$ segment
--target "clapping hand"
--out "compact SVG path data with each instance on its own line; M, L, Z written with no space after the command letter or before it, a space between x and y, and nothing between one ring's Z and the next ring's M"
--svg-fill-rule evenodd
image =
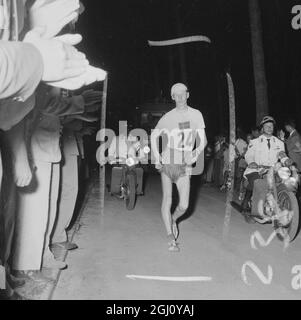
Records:
M279 133L279 138L282 140L286 139L285 138L285 134L283 130L281 129Z
M81 88L81 87L89 85L94 82L99 81L103 81L106 77L107 74L105 70L88 65L86 69L83 73L78 76L77 76L59 81L50 83L48 84L55 86L63 88L70 90L75 90Z
M74 20L78 18L78 11L80 7L79 0L69 0L51 1L39 0L35 0L33 4L30 8L28 12L30 28L33 29L37 27L45 27L45 31L43 35L44 38L48 39L52 38L58 34L67 24Z
M80 134L83 136L87 135L91 135L95 133L96 133L97 128L95 127L85 127L80 130Z
M77 50L74 46L75 45L81 42L82 38L80 34L67 34L63 36L51 39L44 39L42 35L45 29L41 28L36 28L36 29L29 31L26 35L23 41L34 45L40 53L42 58L44 68L43 71L42 80L48 83L48 84L56 86L55 83L59 83L63 81L67 81L78 77L86 73L88 68L89 63L86 59L85 55ZM70 85L66 82L66 86L62 85L61 88L69 89Z
M74 115L73 117L74 119L78 119L86 122L97 122L99 119L99 117L87 114L88 113L84 114L86 113L82 114Z
M32 172L30 167L28 163L28 161L17 160L16 162L15 160L13 171L14 169L14 180L17 187L25 187L29 185L32 179Z
M88 112L94 112L100 109L100 103L102 99L102 92L91 89L92 90L87 90L85 91L81 94L84 99L85 105L85 111Z

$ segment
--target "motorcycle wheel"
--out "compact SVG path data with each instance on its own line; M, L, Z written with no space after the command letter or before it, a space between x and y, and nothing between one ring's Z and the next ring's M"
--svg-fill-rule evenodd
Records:
M127 188L127 196L125 200L126 204L126 208L129 210L133 210L135 206L136 200L136 187L135 178L134 174L130 173L127 176L126 180Z
M281 241L285 240L288 235L291 243L297 236L300 230L300 222L299 207L297 199L294 192L286 190L285 186L282 188L280 187L277 193L278 197L279 204L280 210L286 209L293 212L293 216L289 224L285 227L281 227L277 221L274 222L274 227L277 232L277 236Z

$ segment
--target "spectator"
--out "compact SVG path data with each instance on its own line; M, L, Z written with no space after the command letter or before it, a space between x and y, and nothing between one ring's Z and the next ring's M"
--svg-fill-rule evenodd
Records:
M223 162L224 150L224 146L226 139L224 135L219 135L215 137L214 154L214 183L216 187L220 188L223 183L224 179L223 174Z
M261 132L261 128L257 126L253 126L251 129L252 134L253 138L254 139L258 138L260 136Z
M61 164L60 196L60 198L57 211L56 220L52 233L51 245L54 250L56 247L60 247L66 250L72 250L77 248L76 244L70 242L66 231L71 221L74 211L78 193L78 177L79 169L78 165L80 152L75 133L82 131L82 120L78 120L76 116L70 116L65 118L62 136L62 147L63 161ZM101 105L96 105L101 99L101 92L90 90L82 92L82 97L84 97L86 111L93 111ZM90 121L91 118L80 116L83 120ZM99 120L95 116L94 121Z
M221 191L225 190L227 188L227 184L229 176L230 166L229 155L230 157L229 150L229 144L226 139L222 146L223 156L222 158L223 160L222 168L223 182L220 188Z
M253 134L249 133L248 135L247 133L246 140L248 146L250 142L253 138Z
M70 88L78 88L85 84L91 83L95 79L100 79L100 71L89 67L84 55L79 52L72 46L81 41L81 36L73 35L52 39L47 39L40 37L43 32L42 28L36 28L25 35L24 42L13 42L18 40L21 32L25 33L23 17L25 17L25 1L3 1L2 8L5 16L10 18L4 20L0 33L0 78L1 82L0 93L0 128L6 130L19 123L33 107L34 103L31 96L41 80L45 81L54 86L60 85ZM10 256L11 245L14 229L14 217L12 179L12 161L8 147L2 138L0 148L4 159L6 171L4 180L2 185L2 161L0 165L0 187L2 200L0 214L0 228L5 228L5 232L0 232L1 237L0 242L0 263L5 266L8 295L12 294L11 290L13 286L8 264L8 260ZM58 16L62 17L66 12L62 9ZM24 180L17 183L23 184Z
M214 149L212 143L205 148L205 178L205 184L211 184L213 181L213 172L214 164L213 153Z
M290 120L285 121L284 126L286 133L287 131L289 135L285 140L284 137L284 132L280 133L281 141L282 139L285 143L286 149L287 149L288 155L295 164L299 172L300 170L301 172L301 137L297 130L296 129L296 124L294 120L292 119L288 119Z
M234 185L236 190L239 189L242 179L244 170L245 170L247 166L244 156L247 150L247 144L243 137L241 130L237 130L237 139L235 143L235 181Z

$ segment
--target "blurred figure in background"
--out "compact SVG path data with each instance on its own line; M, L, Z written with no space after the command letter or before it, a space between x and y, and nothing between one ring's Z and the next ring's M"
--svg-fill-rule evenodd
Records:
M52 252L57 246L66 250L72 250L77 248L77 244L69 242L67 231L66 231L71 221L74 211L78 193L79 175L79 158L78 160L81 151L77 142L76 133L83 133L83 121L91 122L98 121L98 117L89 116L87 112L95 112L100 106L102 95L100 91L87 90L81 94L85 102L85 108L86 114L82 115L68 116L63 119L62 142L62 156L61 168L60 191L56 219L52 232L51 243Z
M247 150L247 142L243 139L243 135L242 131L238 128L237 133L236 132L237 139L235 143L235 174L234 187L237 192L239 190L243 175L243 173L247 166L247 164L244 158L244 156Z
M251 134L252 132L253 139L255 139L259 137L261 133L261 128L257 126L253 126L251 129Z
M296 166L299 172L301 171L301 137L297 130L296 129L296 123L293 119L289 119L285 121L284 126L285 130L288 134L288 136L285 140L285 136L284 131L280 132L280 139L285 142L286 150L287 148L288 155L292 160Z
M1 7L3 15L0 16L0 37L1 41L0 58L1 99L6 99L0 101L0 128L4 130L13 129L1 138L0 152L4 156L5 176L2 185L2 160L0 164L1 206L0 211L0 263L4 266L6 275L6 294L13 295L11 289L23 282L13 278L10 272L9 260L11 256L11 250L15 221L15 190L14 181L20 188L29 183L32 176L30 170L26 170L22 173L22 168L28 168L27 161L21 162L12 157L13 151L10 142L14 140L16 146L20 146L18 156L26 160L26 145L15 139L21 131L24 135L24 122L20 123L35 105L33 93L41 80L52 86L77 89L84 85L101 79L101 70L90 66L84 55L73 47L81 41L81 35L65 35L61 37L53 38L63 26L78 16L79 0L70 0L66 6L66 1L52 1L49 8L50 1L25 1L1 1ZM47 6L47 20L41 13ZM36 18L42 18L38 24Z
M223 155L222 160L223 158L222 170L223 180L222 184L220 188L221 191L226 190L229 176L230 165L229 158L229 144L226 138L225 137L225 141L222 146Z
M214 163L214 157L213 159L214 153L214 149L212 144L208 144L208 145L205 149L205 159L204 157L205 162L205 166L204 183L210 185L213 181L214 177L213 173Z

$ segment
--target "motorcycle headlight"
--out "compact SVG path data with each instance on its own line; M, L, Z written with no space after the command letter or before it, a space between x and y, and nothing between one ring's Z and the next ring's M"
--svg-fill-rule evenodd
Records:
M296 189L298 186L298 182L296 178L292 177L291 177L285 181L285 184L288 189L292 191L296 190Z
M130 167L134 165L135 165L135 160L132 158L127 158L126 161L126 165Z
M289 168L285 167L281 167L277 172L279 176L282 180L286 180L291 176L291 172Z
M143 149L143 152L146 154L150 153L150 148L147 146L146 145Z

